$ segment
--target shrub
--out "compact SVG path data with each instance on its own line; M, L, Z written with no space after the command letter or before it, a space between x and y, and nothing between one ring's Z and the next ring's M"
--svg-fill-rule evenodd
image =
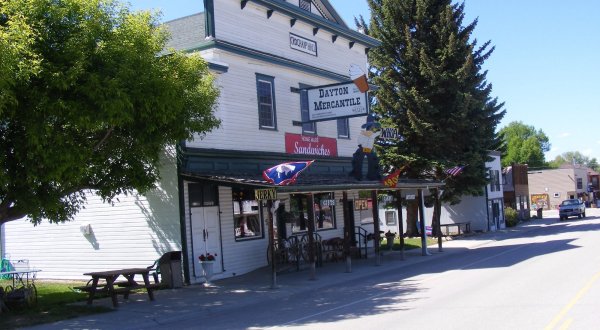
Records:
M518 220L517 211L510 207L506 207L504 210L505 219L507 227L515 227L518 222Z

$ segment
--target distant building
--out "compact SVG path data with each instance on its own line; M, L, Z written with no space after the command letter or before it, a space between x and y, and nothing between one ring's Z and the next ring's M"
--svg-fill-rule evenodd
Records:
M588 202L589 196L587 191L588 181L588 168L582 165L576 164L566 164L557 169L537 170L528 172L528 177L530 197L532 201L532 207L536 207L532 196L541 195L547 195L548 208L556 208L562 200L574 198L578 198Z
M524 164L516 164L514 163L510 166L504 168L502 173L504 186L503 187L504 203L506 207L510 207L516 210L518 215L518 220L525 220L530 218L530 208L531 208L529 195L528 172L528 165Z

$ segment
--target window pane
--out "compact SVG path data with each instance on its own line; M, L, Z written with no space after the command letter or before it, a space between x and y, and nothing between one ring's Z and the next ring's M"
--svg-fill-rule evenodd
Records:
M335 202L333 193L322 193L314 195L314 203L313 207L314 211L315 231L336 228L335 213L335 206L332 206ZM308 196L303 194L293 194L290 199L290 210L294 219L292 223L292 233L302 232L308 230Z
M396 221L395 212L393 211L386 211L385 213L386 225L396 225Z
M343 118L341 119L337 119L338 137L341 138L349 138L349 122L348 118Z
M252 190L235 188L232 191L233 206L234 214L234 234L236 240L242 240L254 238L262 238L263 234L262 215L259 209L259 205L258 201L254 200L254 195Z
M274 108L273 95L273 86L271 81L263 80L259 79L257 83L257 92L259 112L259 123L260 127L274 128L275 126Z
M300 101L301 115L301 119L304 123L305 122L309 120L308 101L308 92L305 90L301 90L300 93ZM316 134L316 123L312 122L313 123L306 123L302 124L302 133L305 134Z

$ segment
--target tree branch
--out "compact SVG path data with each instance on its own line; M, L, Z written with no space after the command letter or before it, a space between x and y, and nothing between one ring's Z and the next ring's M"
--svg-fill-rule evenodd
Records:
M109 137L112 133L114 129L114 126L110 127L108 131L107 131L105 135L102 139L94 148L94 152L98 151L99 149Z

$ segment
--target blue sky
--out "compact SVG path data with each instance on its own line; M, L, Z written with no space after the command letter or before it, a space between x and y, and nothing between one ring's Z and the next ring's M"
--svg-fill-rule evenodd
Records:
M553 147L546 155L546 160L552 160L555 156L568 151L578 151L589 157L594 157L600 161L600 136L598 128L600 124L600 40L600 20L598 16L600 9L600 0L465 0L466 24L478 18L478 24L474 34L480 43L490 40L496 49L483 68L488 71L488 80L493 86L493 96L504 102L507 113L499 128L513 121L519 121L545 131ZM203 0L135 0L130 2L133 9L161 9L165 21L201 11ZM367 19L370 15L366 0L329 0L349 26L354 26L354 16L362 15Z

